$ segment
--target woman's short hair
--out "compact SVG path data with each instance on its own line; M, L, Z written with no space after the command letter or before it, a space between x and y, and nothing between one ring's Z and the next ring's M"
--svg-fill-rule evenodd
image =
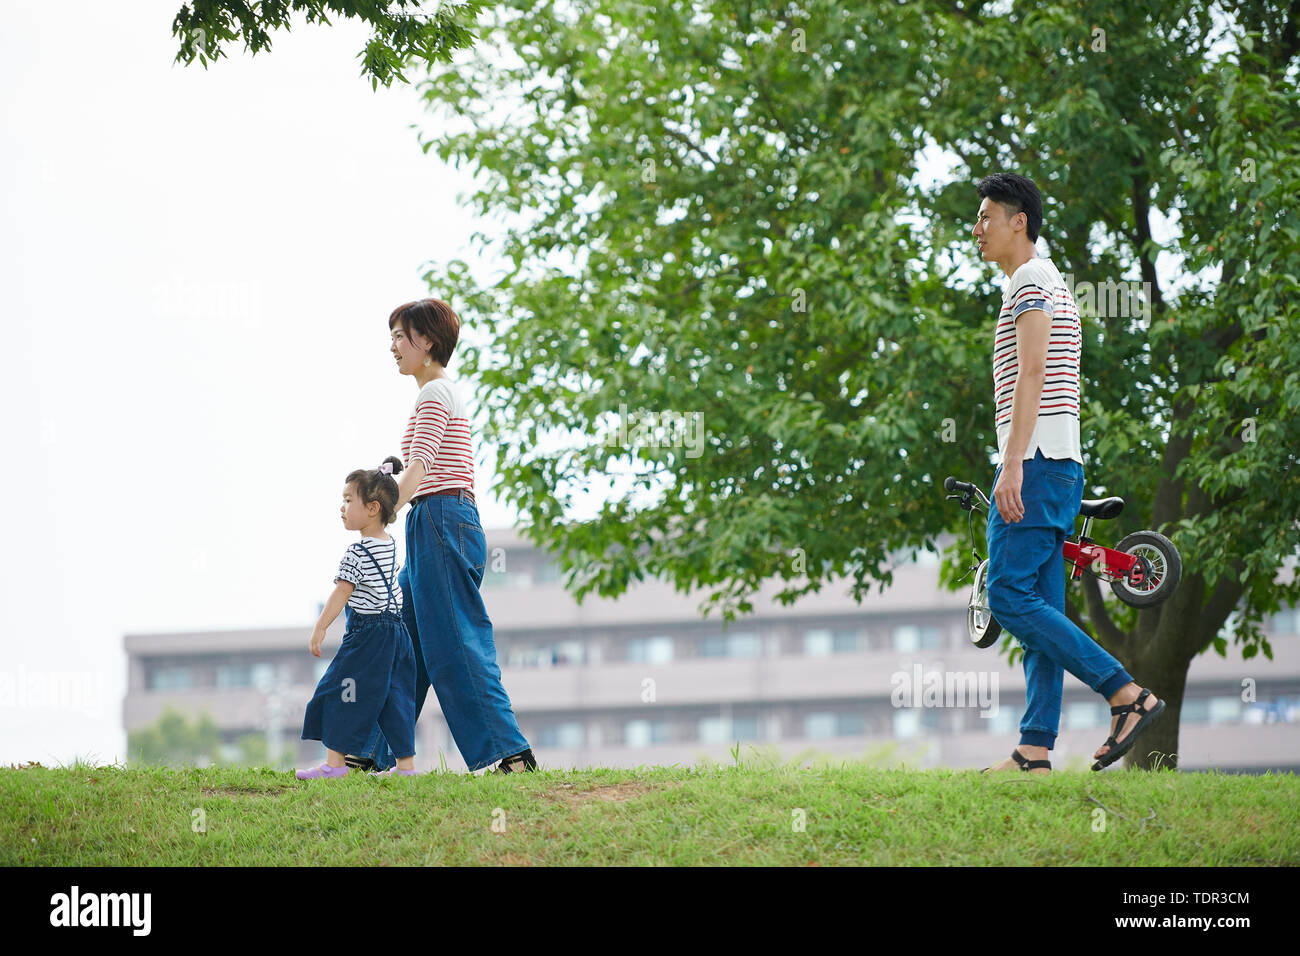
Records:
M430 356L444 367L448 366L458 341L461 320L447 303L433 297L406 303L396 308L390 315L389 324L390 330L399 323L408 337L414 332L431 341Z

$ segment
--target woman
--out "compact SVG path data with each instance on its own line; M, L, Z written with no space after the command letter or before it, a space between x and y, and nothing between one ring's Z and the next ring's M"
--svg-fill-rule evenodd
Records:
M389 325L398 371L413 377L421 388L403 438L402 456L407 466L398 483L398 509L410 501L405 528L406 559L398 577L403 599L402 614L416 651L416 719L432 684L448 727L470 772L498 763L497 772L535 771L537 762L519 728L501 680L492 628L479 591L486 561L486 544L474 498L473 445L466 406L457 386L445 373L458 340L460 320L446 303L432 298L400 305L390 316ZM385 769L393 765L393 756L377 726L362 753L347 757L351 766Z

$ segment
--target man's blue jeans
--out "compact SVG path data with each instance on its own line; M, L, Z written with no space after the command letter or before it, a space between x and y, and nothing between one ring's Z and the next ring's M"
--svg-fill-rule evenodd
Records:
M1021 496L1025 516L1017 523L1004 522L994 501L988 517L986 536L989 558L987 587L990 610L1004 629L1016 637L1025 648L1023 663L1026 681L1027 708L1020 724L1020 744L1053 748L1059 727L1064 670L1072 674L1107 699L1132 680L1121 664L1064 615L1065 566L1061 548L1067 535L1073 534L1083 491L1083 466L1072 459L1046 459L1040 449L1031 460L1024 460ZM1001 466L995 474L994 487L1002 474Z
M408 510L405 532L406 561L398 576L403 598L402 615L415 649L416 669L415 701L417 721L431 684L451 734L469 770L475 771L530 748L519 728L508 696L502 685L491 624L479 591L486 562L486 542L475 503L467 496L438 495L423 498ZM395 765L394 757L377 725L359 756L371 757L381 770Z

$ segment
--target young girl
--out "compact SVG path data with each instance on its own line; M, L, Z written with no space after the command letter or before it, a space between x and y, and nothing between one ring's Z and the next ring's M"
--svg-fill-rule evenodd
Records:
M347 623L341 646L320 681L305 711L302 739L321 740L327 749L325 765L295 772L298 780L346 776L345 753L360 751L377 723L397 760L397 773L414 776L415 666L412 641L401 618L402 595L397 583L396 543L384 530L395 518L398 490L394 475L403 469L400 460L391 456L376 470L356 470L347 476L343 496L342 519L345 527L362 535L345 553L335 579L336 587L326 603L311 638L310 653L319 658L328 626L345 610Z

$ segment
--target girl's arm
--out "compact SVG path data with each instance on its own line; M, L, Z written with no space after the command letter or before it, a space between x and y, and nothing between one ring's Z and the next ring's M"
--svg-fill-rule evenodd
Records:
M327 600L313 632L310 644L310 649L313 656L320 657L323 643L328 626L334 622L353 593L354 585L347 581L340 580Z
M408 503L426 474L424 463L418 459L413 459L409 466L402 472L398 480L398 489L399 493L395 511L400 511L403 506Z

